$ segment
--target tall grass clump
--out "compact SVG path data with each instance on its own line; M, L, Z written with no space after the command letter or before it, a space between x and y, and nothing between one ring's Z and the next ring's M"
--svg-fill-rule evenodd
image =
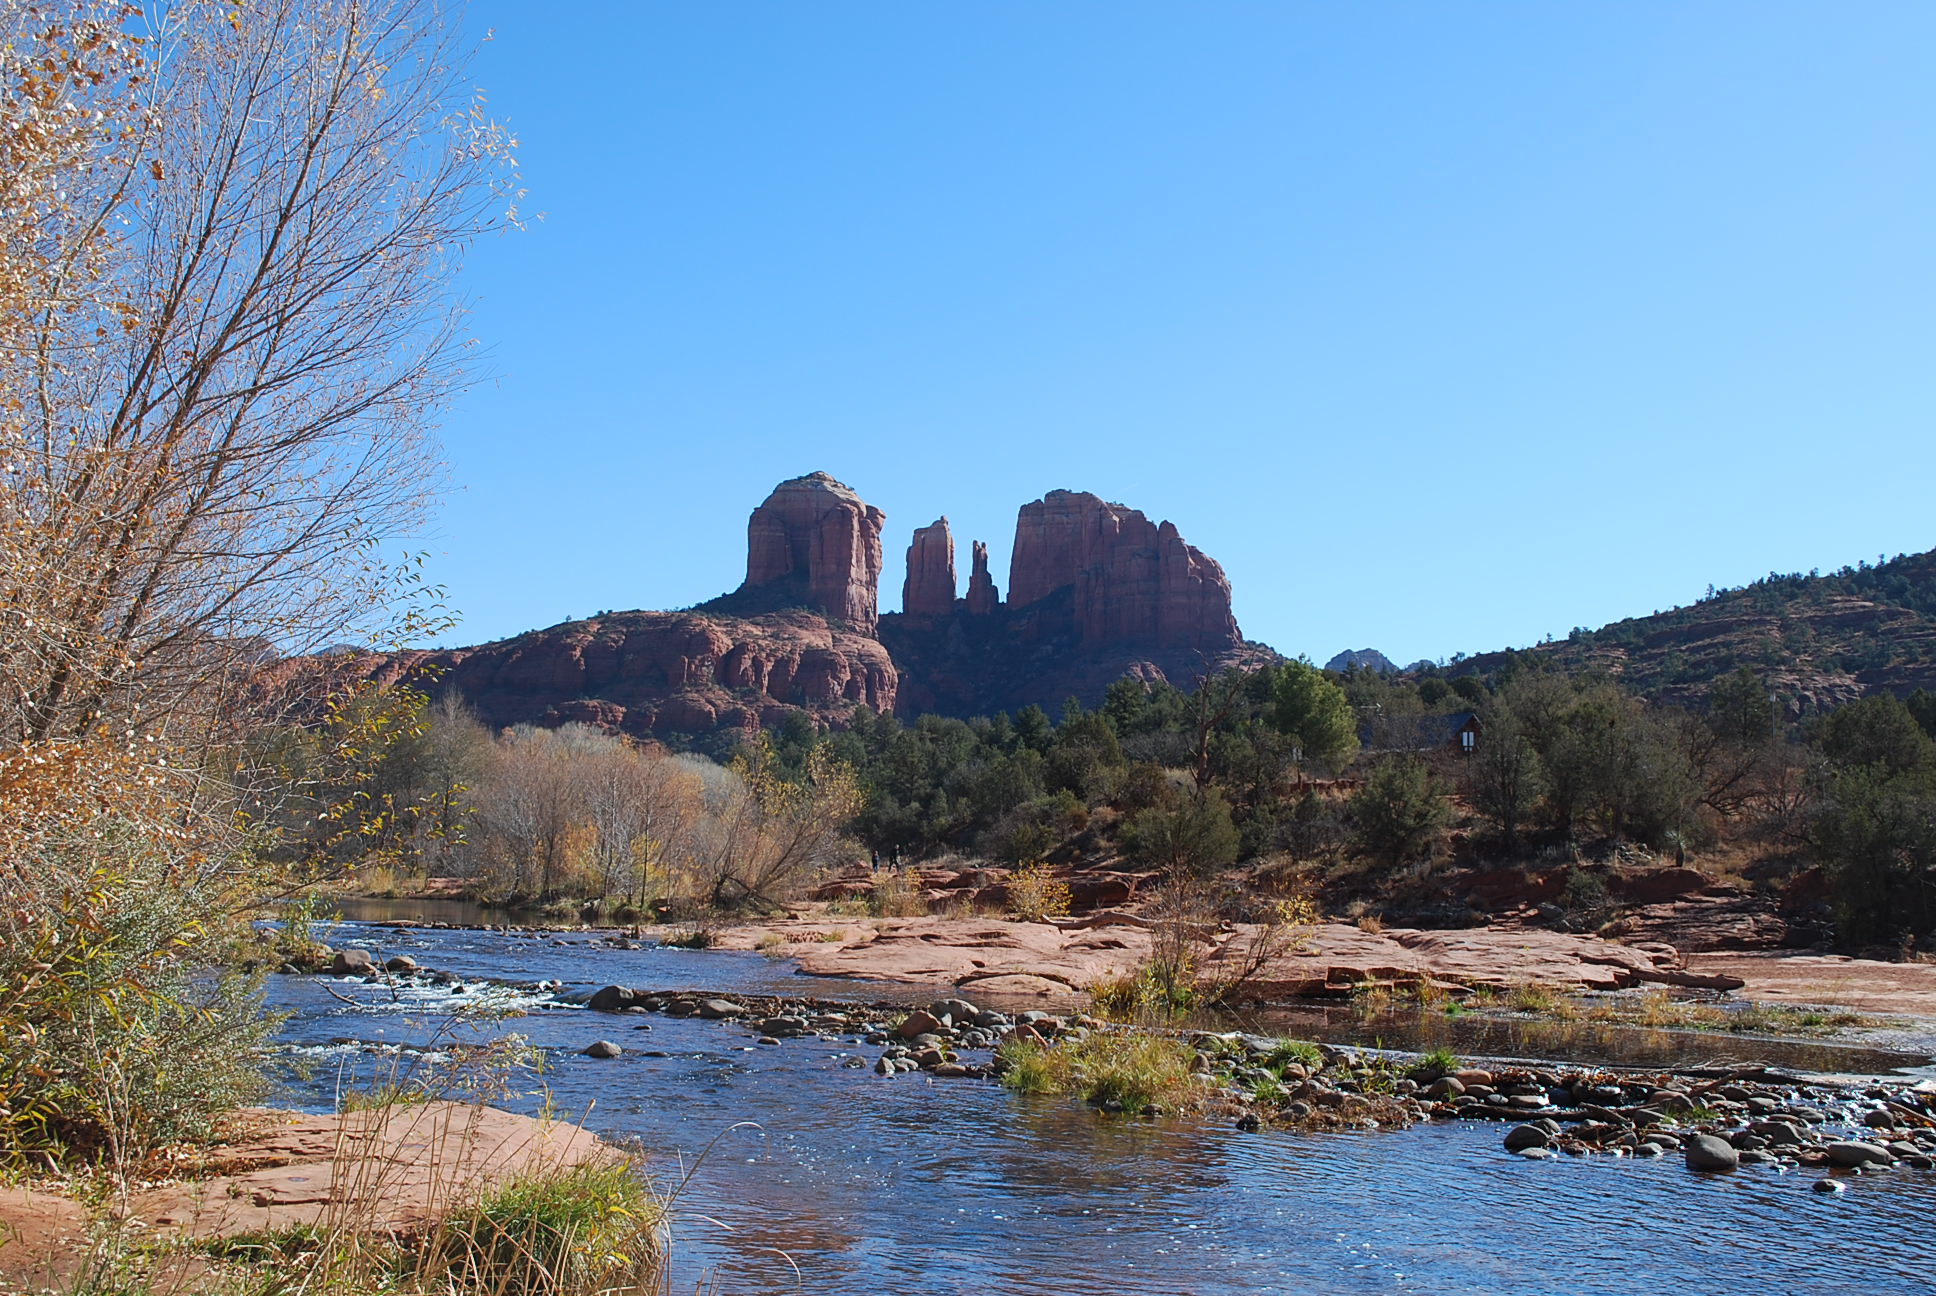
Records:
M1154 1108L1182 1106L1196 1091L1191 1073L1196 1054L1182 1042L1166 1036L1137 1031L1101 1031L1049 1045L1023 1039L1009 1042L997 1053L1003 1084L1016 1092L1035 1094L1072 1094L1095 1106L1139 1115Z
M580 1294L657 1291L663 1255L664 1208L628 1163L586 1164L535 1174L500 1185L446 1216L430 1238L419 1279L425 1289L484 1292L504 1296L576 1296Z
M385 1225L375 1196L318 1223L190 1243L185 1252L212 1264L181 1265L182 1250L123 1256L96 1271L74 1296L367 1296L656 1296L665 1291L667 1203L656 1195L629 1161L615 1159L534 1170L491 1186L447 1209L431 1223L401 1231ZM366 1169L347 1165L341 1172L361 1178Z
M1406 1077L1421 1083L1436 1080L1461 1068L1462 1060L1448 1048L1440 1046L1425 1053L1416 1061L1406 1068Z

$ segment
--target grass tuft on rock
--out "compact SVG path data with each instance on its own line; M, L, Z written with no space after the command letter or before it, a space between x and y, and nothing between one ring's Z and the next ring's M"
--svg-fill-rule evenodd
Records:
M1166 1036L1134 1031L1101 1031L1047 1045L1019 1039L1003 1046L997 1057L1003 1083L1016 1092L1036 1094L1072 1094L1097 1107L1138 1115L1160 1105L1169 1109L1184 1105L1199 1092L1191 1074L1196 1054L1184 1043Z

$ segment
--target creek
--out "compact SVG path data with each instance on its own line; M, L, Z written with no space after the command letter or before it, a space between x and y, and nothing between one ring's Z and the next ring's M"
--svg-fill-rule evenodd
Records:
M1020 1098L985 1080L874 1075L874 1047L808 1037L760 1047L746 1026L688 1018L601 1014L562 1004L548 991L487 989L479 982L563 982L569 991L611 985L927 1003L936 992L795 976L790 963L755 954L604 947L593 937L459 929L391 929L348 921L330 940L409 957L468 979L464 988L289 976L271 977L271 1005L286 1011L287 1103L326 1108L337 1091L514 1031L542 1052L546 1065L493 1101L530 1112L548 1100L605 1136L638 1143L662 1187L691 1172L675 1206L676 1291L689 1291L708 1273L719 1292L1052 1293L1064 1296L1310 1292L1553 1293L1936 1292L1936 1173L1902 1169L1854 1177L1833 1197L1809 1191L1817 1173L1754 1167L1726 1176L1695 1176L1678 1163L1594 1156L1531 1162L1504 1154L1496 1124L1453 1120L1396 1131L1243 1133L1216 1123L1107 1117L1060 1098ZM1493 1021L1374 1019L1312 1009L1262 1023L1300 1037L1399 1047L1444 1043L1470 1057L1494 1053L1640 1065L1745 1060L1828 1071L1882 1071L1927 1060L1870 1051L1609 1027L1548 1035ZM626 1049L613 1061L579 1056L598 1038ZM491 1004L523 1015L485 1020Z

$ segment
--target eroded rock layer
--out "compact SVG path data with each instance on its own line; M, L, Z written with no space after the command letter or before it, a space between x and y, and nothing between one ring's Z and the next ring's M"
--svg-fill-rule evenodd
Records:
M386 659L376 676L383 683L411 677L436 690L456 689L489 725L582 723L639 735L699 735L758 722L769 727L798 709L828 723L842 723L857 703L888 712L896 706L898 674L879 640L838 626L811 612L778 613L756 618L729 618L690 613L629 612L573 622L475 648L396 654Z

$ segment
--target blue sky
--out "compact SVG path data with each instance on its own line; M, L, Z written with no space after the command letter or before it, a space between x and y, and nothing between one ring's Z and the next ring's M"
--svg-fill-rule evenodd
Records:
M1936 473L1936 103L1929 76L1936 7L1923 3L1127 3L633 3L568 7L476 0L471 21L494 30L476 75L519 132L535 227L477 247L464 276L491 378L458 401L443 425L454 486L428 548L472 643L608 608L682 607L736 586L743 573L745 517L779 479L824 468L888 513L882 607L897 606L911 529L949 515L965 580L968 540L987 539L1003 592L1016 508L1052 488L1086 489L1169 520L1227 569L1245 633L1293 655L1374 646L1403 661L1502 647L1692 600L1708 586L1936 546L1929 495Z

